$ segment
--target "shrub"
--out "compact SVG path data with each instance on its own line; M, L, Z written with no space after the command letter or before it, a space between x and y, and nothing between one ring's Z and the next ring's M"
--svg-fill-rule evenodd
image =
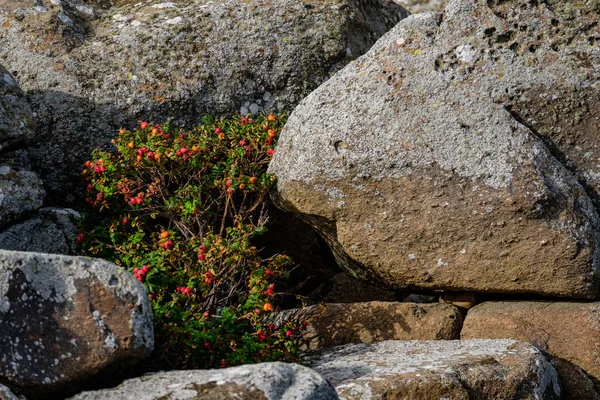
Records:
M275 176L265 173L284 119L270 115L253 120L244 117L225 120L205 118L202 125L190 131L172 128L169 124L156 125L140 122L140 128L132 131L120 130L112 153L95 151L83 172L88 184L86 201L94 210L84 218L88 232L77 237L85 254L110 260L130 271L147 286L155 315L157 354L162 367L167 363L178 368L197 367L205 368L254 362L295 359L294 328L291 323L281 326L262 322L272 312L279 280L287 277L291 260L283 254L263 259L251 242L252 238L263 233L267 219L265 208L269 190L274 185Z

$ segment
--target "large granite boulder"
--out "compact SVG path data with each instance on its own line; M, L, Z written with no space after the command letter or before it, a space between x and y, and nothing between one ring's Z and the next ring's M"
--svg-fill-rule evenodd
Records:
M391 1L365 0L345 0L334 3L327 1L275 0L269 2L232 0L209 2L202 0L159 1L91 1L15 0L0 3L0 57L11 71L16 71L21 85L27 92L39 126L31 153L35 166L49 189L50 198L60 204L74 200L81 166L94 147L107 145L120 126L132 127L138 119L162 121L170 120L179 125L198 124L204 114L258 113L262 110L290 111L303 97L351 60L366 52L375 41L408 13Z
M451 340L459 338L462 325L462 316L457 307L447 304L422 304L372 301L374 302L343 304L321 304L300 309L283 311L277 314L276 318L279 326L283 325L283 321L293 321L300 327L299 350L304 351L325 348L354 343L364 343L368 344L386 340Z
M37 396L41 393L63 390L68 384L83 380L109 368L118 370L142 359L152 351L154 342L153 334L152 313L145 286L139 282L127 271L108 262L89 258L6 251L0 251L0 371L0 382L7 383L17 392Z
M538 350L529 344L510 340L472 340L468 341L386 341L368 345L363 344L341 346L311 354L306 359L307 363L331 382L341 397L348 400L405 399L425 400L442 398L455 400L480 399L548 399L559 399L561 394L556 371Z
M552 356L551 360L559 374L565 397L569 399L600 399L598 389L593 382L600 382L600 366L598 362L600 351L598 347L600 340L600 303L529 301L512 301L510 302L485 302L471 309L467 315L461 335L461 339L498 339L503 338L526 341ZM586 372L591 378L587 377Z
M534 1L451 0L443 14L416 14L403 20L362 57L353 62L312 93L294 110L283 132L269 170L278 175L277 205L296 212L310 223L328 240L341 266L355 276L394 287L484 292L529 293L591 299L598 293L599 218L590 198L595 198L595 170L600 167L594 152L600 141L597 131L598 72L600 68L600 48L589 46L597 31L598 10L589 3L563 2L554 6ZM542 126L549 132L559 130L563 142L542 132ZM571 172L579 168L588 173L580 176Z
M160 400L164 399L177 400L193 399L214 400L338 400L335 390L322 376L308 368L295 364L274 362L235 367L218 370L198 370L161 372L127 380L114 389L84 392L74 396L69 400Z

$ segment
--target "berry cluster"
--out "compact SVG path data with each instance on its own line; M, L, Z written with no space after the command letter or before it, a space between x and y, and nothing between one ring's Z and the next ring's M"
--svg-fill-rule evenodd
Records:
M146 276L146 275L150 269L150 267L149 265L145 265L141 268L134 268L133 273L134 276L138 281L143 282Z
M114 142L115 152L96 151L82 173L86 181L86 201L94 210L87 214L85 235L77 240L88 255L109 259L133 272L134 276L147 286L154 310L157 353L160 359L180 368L213 367L253 362L295 359L294 324L262 326L265 313L275 312L277 302L285 293L284 286L278 283L289 275L290 259L282 254L265 259L252 244L252 239L265 231L266 216L264 212L275 177L265 172L284 122L283 118L272 114L258 118L206 119L202 125L187 131L160 124L141 121L135 130L121 129Z

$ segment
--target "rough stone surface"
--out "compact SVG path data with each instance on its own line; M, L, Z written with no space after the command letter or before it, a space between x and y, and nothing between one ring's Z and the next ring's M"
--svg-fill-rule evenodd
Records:
M32 113L24 94L13 77L4 66L0 65L0 152L4 152L8 148L21 145L28 140L32 139L34 134Z
M4 227L18 219L27 213L35 210L41 207L46 194L41 180L36 173L31 171L15 169L8 165L0 165L0 227Z
M289 111L306 95L348 62L366 52L375 41L408 13L389 0L345 0L338 2L303 0L240 1L230 0L215 2L202 0L152 1L51 1L12 0L0 2L0 59L12 71L18 72L18 79L26 91L40 124L31 153L36 168L49 188L51 199L62 203L80 190L74 186L81 166L94 147L107 145L120 126L132 127L138 119L170 120L179 125L198 124L204 114L258 113L262 110Z
M592 382L581 370L590 375L595 382L600 381L600 350L597 345L600 341L600 302L587 303L571 302L515 302L485 302L475 307L468 312L461 335L462 339L489 338L507 338L529 342L554 357L552 361L559 374L566 398L573 399L596 399L600 398Z
M61 389L67 384L87 378L108 367L116 368L137 361L148 355L153 348L153 336L152 313L145 286L139 282L127 271L103 260L34 253L0 251L0 349L0 379L19 392L37 394Z
M301 365L276 362L248 365L218 370L171 371L148 375L126 381L116 388L82 393L75 396L69 400L182 400L187 399L224 400L338 400L335 390L321 375Z
M341 266L356 277L382 282L393 287L483 292L530 293L592 299L598 291L598 216L590 198L592 181L578 182L572 171L576 162L576 148L587 148L590 164L599 165L593 149L598 144L597 109L600 47L590 45L597 33L597 11L589 1L577 8L571 0L552 6L534 1L451 0L443 14L428 13L409 16L376 43L367 54L353 62L308 96L293 112L281 137L269 170L278 175L277 202L284 209L296 211L328 240ZM542 132L542 126L559 131L570 147L556 152L561 142ZM541 118L529 119L528 111L539 108L548 113L545 123ZM574 161L563 164L562 151Z
M300 327L305 320L308 324L301 330L302 334L300 349L304 351L355 343L364 343L368 344L386 340L450 340L459 338L462 324L462 317L460 312L455 306L444 304L418 304L391 302L368 302L348 304L327 304L312 306L297 310L282 311L276 318L297 322Z
M0 233L0 249L9 250L35 252L55 254L74 254L76 251L76 244L75 240L78 233L77 227L74 223L81 218L78 212L70 209L48 208L42 208L23 222L14 224Z
M308 363L332 383L341 397L348 400L393 399L440 399L444 398L456 400L479 399L560 399L560 389L556 372L552 366L537 349L529 344L508 340L473 340L469 341L387 341L369 345L347 345L321 351L307 358Z
M0 384L0 400L20 400L5 386Z
M440 12L446 7L447 0L394 0L394 2L401 6L411 13L413 14L425 12L433 12L431 11Z

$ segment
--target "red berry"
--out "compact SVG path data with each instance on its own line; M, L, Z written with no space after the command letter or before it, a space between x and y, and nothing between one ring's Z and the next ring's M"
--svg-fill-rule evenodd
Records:
M85 234L81 233L77 236L76 241L79 245L80 244L84 241L85 237Z
M152 152L148 152L147 155L147 159L150 161L154 161L155 159L155 154Z
M209 342L205 342L204 344L204 348L206 349L210 349L211 346Z
M204 253L200 253L198 256L198 260L203 261L206 259L206 255Z
M187 154L189 150L188 149L187 147L184 147L180 149L181 154Z
M87 190L90 191L94 190L93 189L93 185L92 184L88 184L87 186Z
M167 240L164 244L164 248L168 249L172 249L174 245L173 241L169 240Z
M271 276L272 274L271 270L267 268L265 271L265 276Z
M268 148L267 154L271 156L274 155L274 151L271 147L269 150Z
M221 133L222 132L220 128L217 127L214 132L217 134Z
M287 337L291 337L293 334L292 330L287 330L286 335Z
M239 141L240 146L245 146L246 144L246 140L243 139Z
M270 138L266 140L265 143L265 144L269 146L273 144L273 140L274 139Z
M169 139L170 137L170 133L169 135L168 133L164 135L164 137L165 139Z
M143 266L142 270L145 275L148 271L149 271L150 267L149 265L144 265L146 266Z
M224 359L223 358L220 362L220 367L222 368L226 368L227 366L228 365L226 360Z
M205 245L201 245L200 247L199 245L199 250L201 253L205 253L207 251L207 247Z
M226 190L227 194L232 194L233 192L234 191L230 188L229 188Z
M226 186L228 187L232 186L233 182L232 179L227 179L226 182Z
M133 205L137 204L137 199L135 197L131 197L129 200L129 203Z
M271 323L268 326L268 330L272 331L275 330L276 327L275 324Z
M148 122L142 121L144 122L140 122L140 128L142 129L146 129L148 126Z

